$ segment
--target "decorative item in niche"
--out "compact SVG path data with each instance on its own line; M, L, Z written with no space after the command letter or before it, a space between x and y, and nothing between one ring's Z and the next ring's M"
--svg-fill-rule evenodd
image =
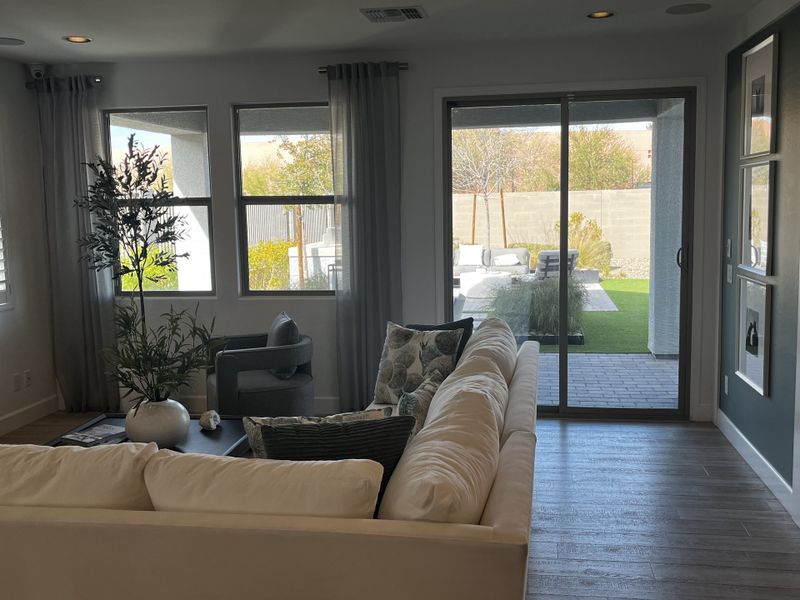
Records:
M739 277L739 317L736 374L763 396L768 396L770 336L771 286L745 277Z
M776 92L777 86L778 42L777 35L772 35L744 54L742 59L743 81L743 107L744 111L743 124L743 156L752 156L774 152L776 124L775 113L777 96Z
M742 229L741 266L763 276L772 275L774 186L776 166L776 161L748 165L742 168L742 199L741 203L742 215Z

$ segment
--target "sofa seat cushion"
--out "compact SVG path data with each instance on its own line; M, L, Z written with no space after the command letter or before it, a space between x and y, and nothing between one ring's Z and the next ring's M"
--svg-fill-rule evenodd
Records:
M415 520L471 524L479 522L498 467L499 453L499 433L495 402L490 391L469 381L459 386L459 379L454 376L452 385L442 385L434 397L424 426L410 442L389 482L379 510L379 517L383 519Z
M255 460L194 454L183 454L161 449L149 462L145 471L145 480L156 511L228 513L343 518L371 518L375 509L383 470L379 463L368 460L301 462L273 460Z
M507 384L511 381L515 369L517 353L516 338L506 322L496 318L491 318L484 321L468 341L461 359L463 361L471 356L481 356L489 358L496 363L503 375Z
M153 510L144 479L145 466L158 449L155 444L123 443L86 448L73 446L52 447L28 445L9 446L0 444L0 506L26 506L142 510Z

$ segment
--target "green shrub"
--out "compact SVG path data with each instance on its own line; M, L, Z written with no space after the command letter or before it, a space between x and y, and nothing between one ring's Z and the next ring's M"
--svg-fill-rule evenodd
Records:
M289 264L289 257L288 250L297 245L292 241L262 241L254 245L249 246L248 251L249 279L249 289L254 290L282 290L290 289Z
M504 319L518 336L533 333L544 335L559 335L559 280L556 276L539 281L518 283L498 289L490 305L489 316ZM573 278L568 279L568 334L582 333L583 329L584 308L587 298L587 293L583 284Z
M143 271L144 279L142 287L143 291L178 291L178 277L176 268L174 264L170 266L159 264L159 257L162 253L159 251L153 251L147 265ZM138 287L135 272L128 272L120 277L122 292L138 291ZM123 258L121 261L123 267L130 268L131 264L129 260Z
M569 248L578 250L578 268L589 269L597 269L603 277L607 277L611 268L612 250L610 242L603 239L602 229L594 219L587 219L582 212L575 212L570 214L568 225L568 242ZM558 235L560 229L560 223L556 222L554 229Z

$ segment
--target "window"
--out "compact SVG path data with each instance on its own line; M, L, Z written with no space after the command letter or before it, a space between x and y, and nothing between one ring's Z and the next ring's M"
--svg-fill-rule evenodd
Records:
M0 306L7 304L9 300L9 295L7 275L6 264L6 255L5 244L3 236L3 227L2 220L0 220Z
M128 138L132 135L146 148L157 146L164 154L167 185L175 196L172 211L184 219L185 235L170 249L179 255L188 253L188 257L177 259L177 269L156 282L146 281L144 288L149 294L213 293L212 250L212 232L210 214L211 199L208 150L207 119L206 109L159 109L143 111L114 111L107 113L108 143L112 164L119 164L127 149ZM122 278L118 289L123 292L136 290L136 281L131 276Z
M256 294L285 293L332 294L336 261L335 208L333 202L332 164L329 111L326 105L239 107L235 109L238 141L239 212L243 292Z

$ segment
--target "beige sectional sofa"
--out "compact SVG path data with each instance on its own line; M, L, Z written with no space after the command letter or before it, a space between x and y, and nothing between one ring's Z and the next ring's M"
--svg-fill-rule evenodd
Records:
M472 524L387 519L262 515L164 510L127 510L70 506L26 506L0 498L0 542L0 598L18 600L58 599L63 600L145 600L158 599L227 600L252 598L349 600L370 599L456 600L523 599L525 594L534 465L538 344L527 341L513 360L497 439L500 446L496 472L478 521ZM488 328L474 353L494 356ZM457 370L447 380L452 387L465 375ZM402 490L395 490L396 504L402 508ZM412 472L401 462L394 474Z

